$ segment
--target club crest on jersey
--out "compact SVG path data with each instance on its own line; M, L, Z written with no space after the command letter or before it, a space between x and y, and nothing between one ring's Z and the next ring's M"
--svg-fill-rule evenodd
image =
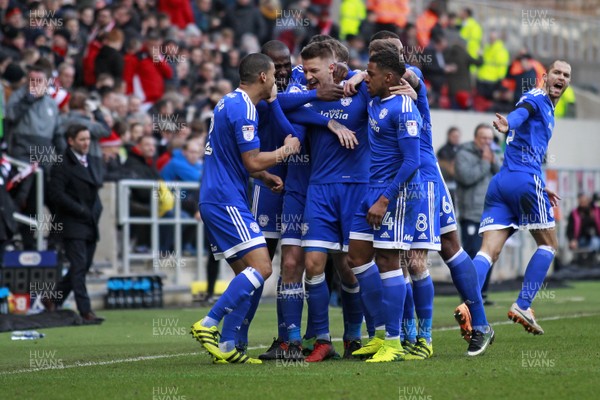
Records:
M258 218L258 222L261 227L266 227L269 221L269 217L267 215L263 214L261 214Z
M350 97L345 97L340 100L342 105L346 107L350 105L352 101L352 98Z
M388 109L387 108L383 108L380 113L379 115L379 119L382 119L386 117L388 113Z
M407 133L411 136L417 136L418 132L418 128L417 121L415 120L407 120L405 124L407 129Z
M243 127L242 125L242 130L243 136L246 141L252 141L254 138L254 126L252 125L244 125Z
M258 233L260 232L260 229L257 223L255 222L251 222L250 227L250 228L253 232Z

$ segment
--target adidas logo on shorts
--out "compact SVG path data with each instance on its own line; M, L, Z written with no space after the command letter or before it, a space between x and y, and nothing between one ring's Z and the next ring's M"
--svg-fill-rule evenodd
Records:
M452 217L448 217L447 223L454 223L455 221Z
M420 240L425 240L427 239L427 235L425 233L421 233L421 235L417 238Z
M384 238L389 239L390 237L388 233L389 232L384 232L381 236L381 238Z

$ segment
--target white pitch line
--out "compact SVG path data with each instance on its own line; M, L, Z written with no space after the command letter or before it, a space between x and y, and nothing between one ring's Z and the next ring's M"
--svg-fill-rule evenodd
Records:
M203 354L205 352L190 352L186 353L166 354L159 355L144 356L122 359L103 361L76 362L73 364L65 365L61 367L51 366L40 368L34 368L0 372L0 375L11 375L25 373L29 373L50 370L58 370L76 368L81 367L100 366L134 362L161 359L165 359L188 356L193 356ZM596 316L600 315L600 313L584 313L567 316L557 316L538 318L537 321L551 321L565 319L572 319ZM459 326L452 326L450 327L442 327L433 329L433 331L442 331L459 330ZM254 350L267 348L270 346L264 345L248 347L248 350ZM496 322L491 325L507 325L515 323L509 320L509 321ZM333 338L332 341L337 342L343 340L340 338ZM368 338L366 336L362 338Z

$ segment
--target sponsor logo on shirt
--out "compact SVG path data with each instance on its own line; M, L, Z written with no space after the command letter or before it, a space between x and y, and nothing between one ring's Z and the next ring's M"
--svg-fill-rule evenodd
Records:
M242 130L243 136L246 141L252 141L254 138L254 126L252 125L244 125L243 127L242 125Z
M418 132L418 128L417 121L415 120L407 120L405 124L407 129L407 133L411 136L417 136Z

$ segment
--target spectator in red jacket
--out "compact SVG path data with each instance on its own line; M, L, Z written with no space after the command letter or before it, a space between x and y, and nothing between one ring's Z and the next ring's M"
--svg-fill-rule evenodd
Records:
M136 73L138 60L137 55L141 48L141 41L135 38L131 38L126 42L125 49L125 53L123 57L124 66L123 71L122 79L125 85L125 94L130 95L134 93L134 88L133 84L135 73Z
M137 66L133 80L134 93L144 99L144 104L143 109L147 109L155 102L163 96L165 84L164 83L165 79L169 79L173 76L173 72L171 68L165 60L160 51L162 40L157 31L150 31L141 49L137 54ZM137 93L135 86L136 77L139 79L140 87L142 93Z
M191 3L189 0L159 0L158 5L158 10L165 13L169 15L172 24L177 25L180 29L184 29L188 24L194 23L194 18L192 10Z

